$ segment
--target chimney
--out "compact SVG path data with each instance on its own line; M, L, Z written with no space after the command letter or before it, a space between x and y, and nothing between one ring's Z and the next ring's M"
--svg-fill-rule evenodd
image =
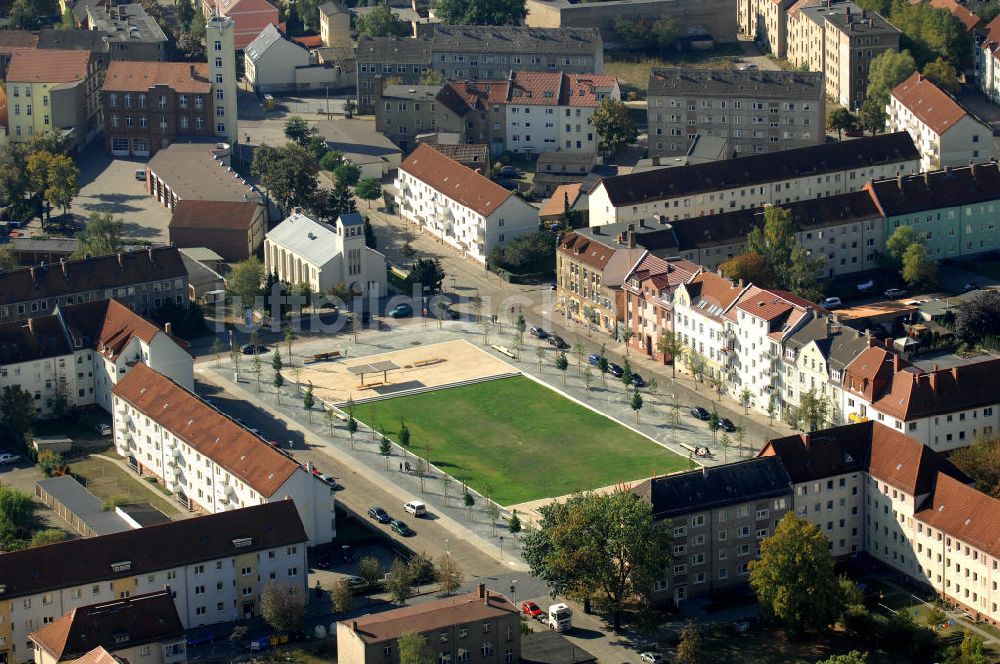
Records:
M485 584L481 583L480 582L477 586L477 590L479 598L483 598L486 597L486 588Z
M357 626L358 628L357 621L352 619L351 624L351 628L352 632L357 632Z
M937 392L937 366L935 365L934 371L928 374L928 380L930 387L933 392Z
M958 380L958 366L953 366L951 369L952 377L956 384L957 384Z
M741 289L743 289L744 285L744 281L741 277L738 281L738 287Z
M149 261L152 263L153 261L153 250L152 246L151 246L147 248L147 249Z
M36 272L35 267L29 267L29 272L32 282L34 282L36 278Z
M976 165L975 163L971 163L969 169L970 167L970 175L974 177L975 177L976 173Z
M925 186L929 188L930 186L930 172L928 171L923 174L923 178L925 183Z
M893 370L893 374L898 373L900 369L899 364L899 359L900 359L898 354L892 354Z
M62 271L64 278L68 277L67 272L66 263L65 258L60 258L60 263Z
M168 321L164 325L164 330L168 335L172 334L172 323Z
M293 207L293 214L301 214L302 212L302 208L300 207Z
M636 246L635 232L631 225L627 233L626 239L627 241L627 247L633 250Z
M904 191L903 190L903 176L901 175L897 175L897 186L900 192Z
M117 258L120 270L121 269L123 269L123 257L121 252L117 252Z
M27 325L29 332L29 333L34 334L33 323L33 318L28 317L27 321Z

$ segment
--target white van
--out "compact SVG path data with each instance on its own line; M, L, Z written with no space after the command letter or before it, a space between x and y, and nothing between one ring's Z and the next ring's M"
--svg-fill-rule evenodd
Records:
M842 307L842 300L838 297L827 297L822 301L821 306L826 309L831 310L836 309Z
M404 505L404 510L409 513L417 517L422 517L426 515L427 511L425 503L421 501L410 501Z

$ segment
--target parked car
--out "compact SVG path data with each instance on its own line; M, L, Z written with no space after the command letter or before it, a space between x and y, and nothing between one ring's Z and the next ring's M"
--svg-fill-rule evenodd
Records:
M700 420L705 421L709 420L711 417L710 413L704 408L699 406L690 408L690 414Z
M522 176L522 172L519 168L512 166L504 166L499 170L499 175L504 178L518 178Z
M570 348L570 345L558 335L550 335L547 339L548 343L557 349L562 350Z
M903 296L906 294L906 290L897 288L890 288L883 292L883 296L887 298L898 298Z
M821 306L829 310L833 310L842 307L842 300L838 297L827 297L821 302Z
M0 465L5 465L14 463L20 460L21 456L6 452L0 454Z
M368 509L368 516L382 524L390 523L391 519L387 512L382 507L373 506Z
M407 537L415 535L414 531L408 527L406 523L397 519L393 519L390 523L391 529L400 536Z
M261 354L265 353L269 351L269 347L262 345L245 344L240 347L241 352L245 355Z
M632 383L634 387L641 388L646 386L646 382L641 375L637 374L633 374L632 379Z
M859 129L851 129L844 131L844 136L855 138L863 136L863 131Z
M398 318L413 316L413 308L408 304L404 303L396 304L393 309L388 312L388 316L391 318Z
M726 432L731 433L736 431L736 427L730 419L723 417L719 419L719 428Z
M102 423L95 426L95 430L99 433L100 436L105 437L111 436L113 432L111 425L106 423Z
M330 475L326 474L319 474L317 477L324 482L334 489L340 488L340 486L334 477Z
M625 370L620 366L614 363L608 362L608 368L609 372L617 378L621 378Z
M146 181L147 177L147 172L143 169L139 169L135 171L135 179L139 181Z
M544 613L542 610L535 602L528 601L522 602L521 607L522 613L532 618L536 618Z
M341 554L342 560L346 563L353 562L354 556L352 547L349 545L341 545Z
M347 582L350 587L355 588L361 587L365 585L364 579L359 576L348 576L346 578Z
M640 655L640 660L646 664L660 664L664 661L663 657L660 653L652 652L645 652Z
M542 328L538 326L534 326L529 329L529 333L539 339L546 339L550 336L549 333Z
M589 355L587 359L589 364L596 367L599 366L601 357L599 353L596 352Z

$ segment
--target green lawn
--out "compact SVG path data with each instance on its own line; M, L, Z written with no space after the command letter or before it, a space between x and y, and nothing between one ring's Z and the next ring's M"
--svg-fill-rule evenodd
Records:
M499 504L508 505L644 478L654 473L672 472L687 467L687 460L605 417L567 399L527 378L515 377L380 401L375 404L376 427L382 427L394 441L402 417L411 431L411 452L429 456L432 463L483 494L488 491ZM372 420L371 405L358 406L356 416L370 424Z

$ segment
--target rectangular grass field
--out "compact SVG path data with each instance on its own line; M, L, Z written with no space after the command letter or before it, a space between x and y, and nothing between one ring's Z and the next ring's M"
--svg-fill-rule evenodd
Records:
M402 417L411 431L411 452L428 457L440 469L485 495L488 486L492 497L503 506L631 481L685 468L688 461L606 417L592 411L527 378L513 377L378 401L375 405L375 425L397 442ZM371 425L371 404L358 406L355 417ZM452 496L460 490L451 488Z

